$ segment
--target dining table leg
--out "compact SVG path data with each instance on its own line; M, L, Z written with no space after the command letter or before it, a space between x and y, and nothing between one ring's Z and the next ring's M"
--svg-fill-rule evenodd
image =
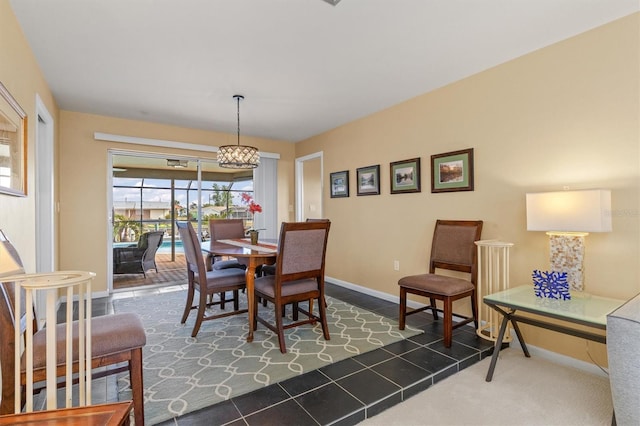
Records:
M256 313L254 310L255 304L254 306L255 291L254 293L255 279L255 274L257 263L254 258L250 258L247 266L246 273L246 292L248 308L249 332L247 336L247 342L253 342L253 328L254 320Z

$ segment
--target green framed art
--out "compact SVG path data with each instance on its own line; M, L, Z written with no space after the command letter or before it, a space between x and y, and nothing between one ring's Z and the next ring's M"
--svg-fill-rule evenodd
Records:
M473 168L474 156L473 148L445 153L431 156L431 193L465 191L474 191L474 172Z
M415 193L421 191L420 178L421 178L420 165L420 157L407 160L399 161L390 163L390 190L391 194L408 193Z

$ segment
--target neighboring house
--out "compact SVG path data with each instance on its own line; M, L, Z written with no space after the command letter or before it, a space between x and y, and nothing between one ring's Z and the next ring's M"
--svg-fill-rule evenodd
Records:
M140 206L140 201L119 200L113 202L114 210L114 215L121 215L131 219L140 219L142 216L142 220L165 219L171 211L171 202L162 202L144 201Z

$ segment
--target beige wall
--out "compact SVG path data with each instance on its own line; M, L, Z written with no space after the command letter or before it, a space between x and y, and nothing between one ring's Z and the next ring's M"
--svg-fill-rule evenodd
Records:
M0 227L8 236L20 254L27 272L36 272L35 209L34 189L35 185L35 151L36 107L36 93L40 98L56 123L58 118L57 106L18 24L8 0L0 0L0 50L2 59L0 61L0 80L5 86L27 114L28 124L27 177L27 197L17 197L0 194Z
M97 275L94 289L104 292L107 288L107 239L109 235L107 224L107 204L108 150L113 149L141 152L190 155L205 158L215 158L214 153L173 149L100 141L93 139L96 132L212 146L234 143L234 135L155 124L65 111L61 111L60 116L60 244L60 269L77 269L94 271ZM278 221L293 220L287 209L288 204L293 204L294 145L290 143L243 136L242 142L255 146L262 151L281 154L278 166Z
M526 232L525 193L564 189L611 188L613 201L613 232L588 236L586 260L586 289L594 294L627 299L640 291L639 262L639 190L640 168L639 143L640 15L634 15L530 54L297 144L297 157L323 150L325 174L350 169L350 198L330 198L327 184L324 193L325 216L333 220L327 259L327 276L397 296L397 281L401 276L425 272L434 222L437 218L485 220L483 239L501 239L515 244L511 254L511 285L530 283L532 269L548 267L548 237L542 232ZM473 147L475 152L475 188L474 192L430 193L430 155ZM413 158L422 159L422 193L389 195L389 162ZM587 360L584 341L534 329L525 330L531 344ZM381 166L381 196L356 197L355 168L377 164ZM588 345L603 360L603 345L592 343ZM393 271L393 260L400 260L400 272Z

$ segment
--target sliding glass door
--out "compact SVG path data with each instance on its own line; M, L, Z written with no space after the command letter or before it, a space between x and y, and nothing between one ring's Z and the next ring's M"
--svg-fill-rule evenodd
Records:
M244 218L247 227L252 226L243 195L254 197L253 170L232 170L219 168L216 162L209 159L174 157L155 155L111 152L112 173L111 180L111 237L109 250L112 255L112 288L116 289L176 282L184 279L165 272L185 270L182 247L175 225L176 221L191 221L203 241L209 239L208 220L219 218ZM150 232L162 232L163 240L156 254L156 266L161 259L162 267L133 274L121 274L116 263L121 259L119 247L142 246Z

